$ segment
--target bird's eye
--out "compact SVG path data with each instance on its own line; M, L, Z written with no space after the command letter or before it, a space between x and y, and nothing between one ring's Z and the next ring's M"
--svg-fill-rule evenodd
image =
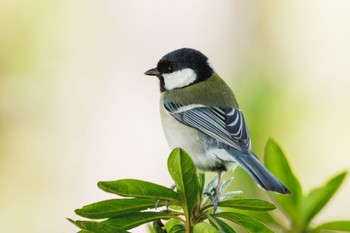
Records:
M172 66L168 66L166 70L167 73L172 73L173 71L173 67Z
M172 63L171 65L171 62L167 61L160 61L157 66L157 68L160 72L160 73L164 74L171 73L174 71L174 67Z

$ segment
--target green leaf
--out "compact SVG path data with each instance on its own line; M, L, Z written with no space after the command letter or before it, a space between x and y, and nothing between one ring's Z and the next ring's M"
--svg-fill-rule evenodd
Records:
M320 232L322 230L341 231L346 232L350 232L350 221L333 221L335 222L331 222L325 223L315 228L312 232Z
M243 193L242 191L238 190L236 191L231 191L221 194L220 199L221 197L221 201L222 200L232 199L234 195L235 196Z
M70 223L71 222L79 228L83 230L79 232L100 233L128 233L127 231L118 227L113 226L104 224L101 223L103 222L84 221L79 221L81 220L75 221L69 219Z
M112 228L119 229L128 230L146 223L154 221L160 219L166 219L177 218L177 216L173 214L166 212L141 212L137 213L134 213L120 216L108 219L104 221L98 223L99 227L104 227L107 229L104 233L113 233L113 231L107 231L109 229L114 229Z
M227 188L231 183L233 181L234 177L230 177L230 178L226 180L221 184L220 191L222 194L225 193L225 192Z
M182 205L186 219L190 222L190 216L194 208L197 203L197 199L200 198L198 194L200 189L199 185L195 166L192 161L189 155L183 150L179 148L175 148L171 153L168 160L168 169L171 176L175 182L177 191L180 199L181 199Z
M218 218L216 218L210 215L207 215L208 218L211 224L217 228L221 233L236 233L236 231L230 226L226 223Z
M263 223L272 229L276 232L288 232L285 227L284 224L285 224L285 220L280 217L283 217L277 214L269 214L269 212L249 212L249 216ZM240 213L245 213L243 212L237 212Z
M202 222L197 224L194 226L193 232L196 233L220 233L217 229L208 223L206 222Z
M156 184L140 180L130 179L122 179L124 180L109 181L99 182L98 187L104 191L120 195L120 196L133 197L151 198L164 200L173 201L177 203L179 202L179 198L176 192L169 188Z
M200 187L199 192L200 195L202 195L204 190L205 180L205 175L204 173L200 173L198 172L197 174L199 186Z
M256 219L245 215L236 213L228 212L224 212L216 214L215 213L214 217L224 218L244 227L248 232L255 233L273 233L273 231L265 225Z
M303 201L303 205L301 207L301 213L298 213L302 216L300 218L303 220L304 226L307 226L308 224L316 215L328 202L338 189L342 183L347 173L346 172L342 172L327 182L327 184L322 187L312 190Z
M266 201L255 199L237 199L235 200L230 200L222 201L218 203L219 207L226 207L238 209L242 210L255 211L270 211L276 209L276 207L272 204Z
M285 185L291 191L291 195L282 195L269 192L269 194L287 213L291 215L292 219L297 219L299 214L298 208L301 203L302 197L302 189L300 183L297 178L292 171L290 167L287 159L284 153L277 143L270 139L269 139L266 145L265 150L265 166Z
M209 193L214 189L212 188L217 188L218 178L218 177L216 174L208 183L204 190L204 192L209 192Z
M81 229L80 225L77 224L76 221L73 220L69 218L66 218L68 221L80 229ZM88 230L83 229L78 232L79 233L92 233L92 231L88 231Z
M75 213L80 216L92 219L97 219L108 218L129 213L136 212L150 208L155 208L156 203L158 199L132 198L130 199L116 199L106 200L99 202L93 203L85 206L80 209L75 209ZM163 203L158 205L159 207L165 204Z
M151 225L152 224L147 224L147 228L149 232L150 233L156 233L154 229L153 228L153 224ZM156 221L157 221L157 220L156 219Z
M177 219L171 219L165 223L165 228L168 233L172 227L173 228L175 225L179 225L179 224L183 226L185 226Z
M198 183L199 187L198 192L198 194L196 206L200 207L202 202L202 198L204 190L205 182L205 174L197 171Z
M181 223L180 223L173 225L168 231L168 233L186 233L185 225Z
M81 230L77 233L93 233L93 232L86 230Z

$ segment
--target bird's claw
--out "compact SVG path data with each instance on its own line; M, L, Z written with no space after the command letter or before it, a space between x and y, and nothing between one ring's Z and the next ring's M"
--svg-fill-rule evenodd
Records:
M214 188L213 187L212 192L204 192L203 194L207 195L209 197L213 204L213 213L211 214L215 214L215 211L216 213L218 207L219 199L218 195L217 190L218 189Z
M159 206L159 204L161 200L162 199L158 199L155 205L155 209L156 211Z
M159 206L161 199L158 199L155 205L155 206L156 211ZM165 202L165 206L167 211L169 210L169 202L167 199ZM174 190L176 187L176 185L174 184L172 185L171 185L170 189Z
M161 199L158 199L155 205L155 209L156 211L159 206ZM169 202L167 199L165 202L165 207L168 212L169 210Z

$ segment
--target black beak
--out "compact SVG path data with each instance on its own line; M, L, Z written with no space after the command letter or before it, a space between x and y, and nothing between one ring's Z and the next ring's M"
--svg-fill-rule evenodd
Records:
M162 74L156 69L158 68L153 68L149 70L148 70L144 73L145 75L154 76L159 76Z

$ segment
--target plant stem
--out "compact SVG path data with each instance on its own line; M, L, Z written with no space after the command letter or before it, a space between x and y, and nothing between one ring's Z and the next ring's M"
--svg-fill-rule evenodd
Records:
M192 225L190 220L186 221L186 233L192 233Z

